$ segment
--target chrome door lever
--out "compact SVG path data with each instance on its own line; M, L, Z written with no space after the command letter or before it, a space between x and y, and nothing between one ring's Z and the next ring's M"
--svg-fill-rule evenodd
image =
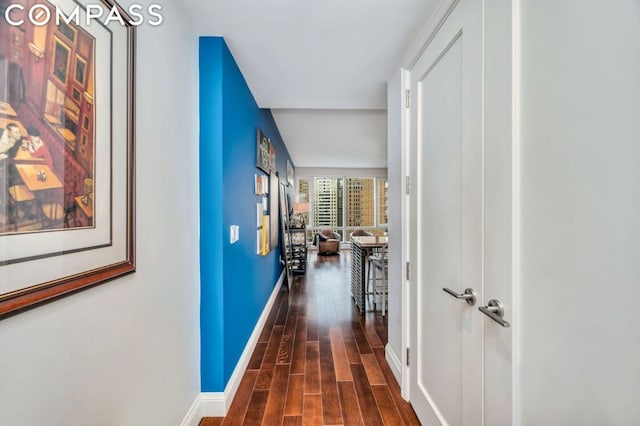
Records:
M489 301L488 306L479 307L479 310L486 315L502 326L508 328L511 324L503 319L504 315L504 306L499 300L493 299Z
M462 299L466 301L468 305L474 306L477 299L477 295L475 291L471 288L466 288L464 293L460 294L448 288L443 288L443 292L444 291L457 299Z

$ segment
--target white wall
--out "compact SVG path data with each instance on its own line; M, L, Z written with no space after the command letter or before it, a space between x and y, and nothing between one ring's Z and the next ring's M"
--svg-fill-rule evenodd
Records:
M402 361L403 354L402 329L402 286L405 281L403 262L403 210L402 205L404 196L403 185L404 175L402 163L403 158L401 117L402 103L401 88L402 78L400 69L388 80L387 91L388 112L387 135L388 181L389 207L388 211L389 221L388 227L389 243L389 288L388 347L396 357L398 361ZM393 370L399 383L401 383L401 378L396 364ZM392 359L388 363L392 365Z
M15 426L45 425L50 426L86 425L103 426L178 425L200 390L199 357L198 146L197 39L190 33L189 24L175 3L163 2L164 23L159 27L140 26L137 53L137 273L0 321L0 424Z
M324 177L340 177L344 176L349 177L387 177L387 168L344 168L336 167L338 168L316 167L296 167L295 172L295 178Z
M521 102L521 289L521 325L521 346L522 425L623 425L640 424L640 324L637 313L640 296L640 82L640 3L635 0L620 0L605 2L575 1L521 1Z

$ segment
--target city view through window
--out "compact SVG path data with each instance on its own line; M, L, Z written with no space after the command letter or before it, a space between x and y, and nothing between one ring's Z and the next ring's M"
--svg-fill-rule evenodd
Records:
M309 179L299 179L297 189L297 202L308 202L311 210L303 215L308 226L308 239L312 238L317 229L332 229L341 235L343 241L348 241L350 233L355 229L364 229L375 235L382 235L386 231L388 203L387 188L387 179L379 178L314 177Z

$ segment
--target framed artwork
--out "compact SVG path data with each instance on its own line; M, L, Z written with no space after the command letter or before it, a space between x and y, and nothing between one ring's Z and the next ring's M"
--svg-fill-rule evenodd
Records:
M257 143L256 154L257 152L256 166L260 169L266 173L269 173L270 161L270 144L269 140L259 128L257 131Z
M95 20L86 26L86 0L77 0L81 6L78 21L57 26L53 18L37 32L26 18L22 26L26 37L23 55L41 54L36 61L23 61L20 72L0 70L0 79L7 82L7 93L25 93L27 98L41 101L16 105L18 100L8 96L7 103L15 115L0 117L0 137L9 149L0 153L0 190L8 196L0 201L0 319L135 271L134 168L134 99L135 27L115 21L105 24ZM0 45L9 45L9 31L5 31L6 21L0 21ZM44 49L36 52L27 47L36 32ZM74 1L55 2L66 13L70 13L78 4ZM82 42L83 58L70 67ZM45 60L44 71L36 72L29 67L38 67ZM103 6L110 8L115 4L110 0L104 0ZM49 2L41 2L52 11L54 17L55 11ZM132 19L120 8L126 23ZM78 126L78 117L83 117L82 126ZM75 84L67 84L71 77ZM17 80L12 75L24 76Z
M270 188L269 201L270 229L269 242L271 248L275 248L277 246L279 238L278 228L279 218L278 211L279 203L278 199L279 195L279 179L276 173L273 172L270 174L269 181Z
M289 186L293 187L294 185L294 172L293 167L290 161L291 160L287 160L287 165L286 163L287 171L287 182Z
M275 148L272 143L269 143L269 171L271 172L275 172L276 170L276 153Z

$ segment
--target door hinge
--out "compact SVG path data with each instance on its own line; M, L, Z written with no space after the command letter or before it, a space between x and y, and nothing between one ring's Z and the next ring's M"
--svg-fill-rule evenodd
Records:
M408 196L410 193L411 184L411 180L409 175L408 174L405 178L405 191Z
M406 365L409 366L410 366L410 349L408 346L406 349Z
M410 91L408 88L405 92L406 99L405 100L405 106L406 108L410 108L410 102L411 98L410 95Z
M408 260L406 263L406 279L407 281L410 280L411 274L410 275L411 270L410 267L410 263Z

